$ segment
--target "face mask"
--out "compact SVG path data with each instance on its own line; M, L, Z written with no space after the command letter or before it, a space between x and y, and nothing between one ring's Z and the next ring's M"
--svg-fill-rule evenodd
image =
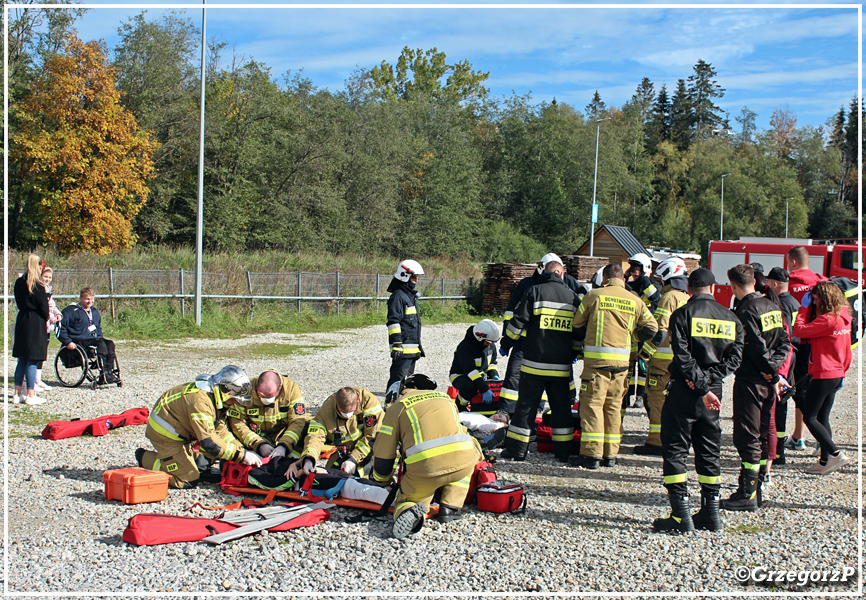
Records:
M348 420L354 416L354 411L349 413L345 413L341 411L338 411L341 417Z
M270 405L274 404L275 400L276 400L276 396L268 398L264 397L260 397L261 402L265 405L271 406Z

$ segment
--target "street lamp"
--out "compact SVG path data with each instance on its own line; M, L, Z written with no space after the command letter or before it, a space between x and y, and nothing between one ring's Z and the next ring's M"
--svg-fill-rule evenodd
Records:
M597 119L597 135L595 155L595 167L592 203L591 212L596 202L597 177L598 165L599 136L600 134L600 123L603 121L610 120L611 117L601 119ZM595 221L591 219L590 253L590 257L592 257L594 252L594 227Z
M720 233L719 240L722 241L723 239L723 226L724 204L724 178L731 175L731 173L727 173L722 175L721 176L721 199L720 222Z
M786 201L786 211L785 232L785 237L787 240L788 236L788 226L789 206L789 201L794 199L789 197Z

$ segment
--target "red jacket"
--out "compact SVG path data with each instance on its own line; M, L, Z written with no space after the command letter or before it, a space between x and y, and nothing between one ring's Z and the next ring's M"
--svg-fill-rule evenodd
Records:
M844 377L852 361L851 342L851 318L845 305L838 316L829 313L819 316L809 323L811 307L800 307L793 329L794 335L807 340L811 343L811 353L808 371L811 376L816 379L831 379Z
M822 275L820 275L809 269L804 268L789 272L789 292L798 303L802 302L803 295L813 289L817 283L827 279Z

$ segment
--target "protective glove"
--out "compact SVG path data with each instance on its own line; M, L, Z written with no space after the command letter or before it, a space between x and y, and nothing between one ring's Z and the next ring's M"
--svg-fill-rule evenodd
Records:
M354 475L357 469L357 463L352 459L346 459L342 464L340 468L344 472L350 475Z
M509 349L501 348L499 350L499 354L503 357L504 357L508 356L509 352Z
M309 474L315 471L316 463L314 459L306 455L303 460L302 469L305 474Z
M801 307L807 307L811 306L812 300L812 295L811 290L810 292L806 292L803 296L801 302Z
M403 351L402 346L395 346L391 348L390 356L392 360L400 360L403 355Z
M257 453L263 457L271 456L274 451L274 447L266 443L262 443L257 449Z
M262 465L261 457L257 453L247 450L242 460L242 464L249 466L261 467Z
M578 362L579 358L580 357L575 357L574 359L573 357L572 364L576 364Z
M647 370L647 366L646 361L642 358L638 357L638 367L640 371L644 372Z
M485 404L492 404L494 401L494 395L492 391L488 390L482 394L482 402Z
M498 374L494 374L490 376L490 381L500 381L501 379L499 375Z
M287 452L285 446L280 445L275 448L271 454L272 461L280 457L285 457Z

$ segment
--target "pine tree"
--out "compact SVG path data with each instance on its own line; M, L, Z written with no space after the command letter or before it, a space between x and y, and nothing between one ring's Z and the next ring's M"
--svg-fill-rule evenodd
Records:
M677 83L677 87L671 103L671 114L670 139L681 151L685 151L689 146L693 135L694 113L685 80L681 79Z
M714 104L714 99L721 99L724 95L725 90L715 80L716 72L710 64L700 59L693 68L694 72L688 79L688 97L693 115L693 120L695 131L695 136L699 139L704 139L712 134L713 129L718 127L722 123L721 109Z
M661 142L670 139L671 115L671 105L667 94L666 85L663 84L653 105L649 123L647 127L646 146L649 153L653 154L656 150Z
M740 125L741 129L736 138L737 143L742 147L753 143L753 139L756 129L755 121L756 121L757 114L749 109L747 106L743 106L739 116L735 117L735 119Z
M606 110L606 105L602 100L598 91L596 90L593 95L591 102L584 108L588 119L593 121L600 118L603 118Z

